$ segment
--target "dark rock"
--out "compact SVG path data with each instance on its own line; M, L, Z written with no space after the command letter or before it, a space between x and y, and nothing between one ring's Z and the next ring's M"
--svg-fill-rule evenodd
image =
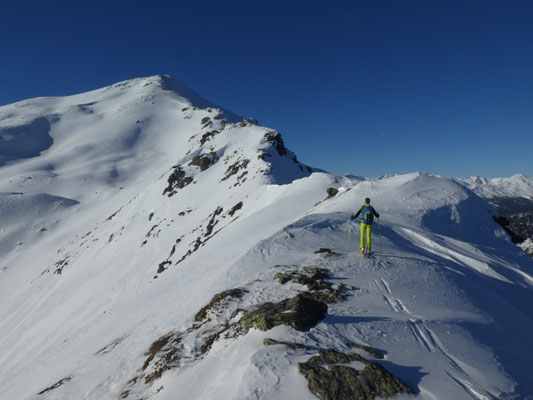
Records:
M330 277L329 270L323 268L311 267L307 267L300 271L290 270L286 272L279 272L275 274L274 279L278 280L282 285L290 281L300 284L305 285L309 291L302 293L302 295L311 299L329 304L331 304L346 300L349 293L347 288L343 284L339 284L336 289L332 288L331 284L325 280Z
M332 249L326 248L320 248L320 249L315 251L314 254L322 254L326 256L332 256L339 255L331 250Z
M307 292L302 295L304 295L315 300L325 302L323 303L332 304L337 303L343 301L345 301L349 293L348 289L342 284L339 284L337 289L333 290L331 287L324 289Z
M121 211L123 207L119 207L121 208L119 209L109 216L106 220L106 221L110 221L111 220Z
M337 195L338 194L338 190L334 188L328 188L326 191L328 195L326 199L326 200L331 198Z
M351 346L353 348L357 348L361 349L365 351L369 354L378 359L382 359L385 357L381 354L375 349L371 347L365 345L353 343Z
M497 217L493 216L494 221L500 225L509 235L511 239L512 242L516 244L521 243L527 239L517 234L512 230L509 228L510 222L506 217L501 216Z
M241 319L240 323L246 333L250 328L254 328L266 331L278 325L288 325L299 331L307 331L325 317L328 307L324 302L314 300L300 294L292 298L283 300L277 303L265 303L260 305L254 310L246 312Z
M258 121L256 119L247 117L249 118L245 118L240 121L239 124L240 127L244 127L248 125L257 125L258 123Z
M279 280L277 281L281 284L284 284L290 281L295 278L295 274L294 272L290 272L282 273L284 272L279 272L274 275L274 279Z
M55 263L56 271L55 269L54 274L61 275L63 271L64 268L69 265L69 261L70 255L66 255L63 259Z
M64 383L68 382L73 378L69 377L67 377L60 380L54 384L38 393L38 395L41 395L45 393L56 389L63 385Z
M204 236L207 237L211 235L215 226L218 222L219 221L215 218L223 212L223 208L219 206L211 215L211 218L207 226Z
M183 169L179 166L177 166L169 177L167 181L168 181L168 186L164 190L163 195L168 194L169 198L176 193L178 189L181 189L188 185L193 181L193 177L188 177Z
M190 165L198 166L200 169L200 171L204 171L214 164L219 160L219 156L216 153L212 152L207 154L202 154L198 156L195 156L190 163Z
M201 124L204 125L208 123L209 121L210 123L210 117L205 117L201 120Z
M521 197L493 197L486 200L495 207L501 217L495 219L511 237L512 243L520 243L528 238L533 238L533 200Z
M243 202L241 201L235 205L228 213L231 217L239 210L242 208L243 204Z
M166 270L165 266L172 263L171 262L167 260L162 262L161 262L158 267L157 273L159 274L165 271Z
M278 280L282 285L289 281L292 281L299 284L306 285L310 290L322 287L330 286L323 280L329 277L329 270L323 268L311 267L307 267L300 271L294 271L280 272L275 274L274 279Z
M237 162L233 164L226 170L225 175L222 179L221 181L224 181L228 179L232 176L238 173L243 169L246 169L249 163L249 159L246 159L238 161Z
M266 152L260 152L258 156L258 160L259 159L263 161L266 161L266 158L271 158L272 156L272 155Z
M299 363L299 371L307 380L310 391L322 400L342 400L355 399L370 400L379 397L389 398L401 393L414 394L413 390L395 377L379 364L369 361L355 353L347 354L328 349L320 349L317 354L304 363ZM366 364L360 372L356 369L338 364L345 364L356 361Z
M301 344L293 342L284 341L280 341L273 339L269 338L265 338L263 342L265 346L266 344L267 346L278 345L284 345L296 350L300 349L303 350L308 350L309 348L308 346Z
M213 137L220 133L222 131L218 130L211 130L213 131L209 131L202 135L201 139L200 140L200 145L202 146Z
M267 142L271 143L276 150L280 156L285 156L287 153L287 149L284 144L283 140L279 132L269 132L265 134L264 138Z

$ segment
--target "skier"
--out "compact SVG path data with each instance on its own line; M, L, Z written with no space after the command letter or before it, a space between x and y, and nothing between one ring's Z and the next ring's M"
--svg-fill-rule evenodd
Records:
M365 204L361 206L355 215L351 215L352 220L356 218L360 215L362 215L361 224L361 229L360 250L363 256L370 254L371 250L371 236L373 220L375 215L379 219L379 214L370 204L370 199L365 197ZM365 249L365 234L366 236L366 252Z

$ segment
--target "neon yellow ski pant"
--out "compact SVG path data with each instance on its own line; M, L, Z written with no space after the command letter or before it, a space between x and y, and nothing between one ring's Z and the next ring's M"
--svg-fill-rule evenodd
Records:
M365 235L366 237L366 248L369 252L371 249L371 239L372 225L368 225L363 222L361 222L361 230L360 228L361 234L360 245L360 249L364 249L365 247Z

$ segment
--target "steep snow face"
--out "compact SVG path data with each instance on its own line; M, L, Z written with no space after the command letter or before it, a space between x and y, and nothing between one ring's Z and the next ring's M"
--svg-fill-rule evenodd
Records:
M276 132L217 107L169 77L158 76L129 81L84 94L62 98L33 99L0 108L0 131L5 139L24 142L33 135L51 138L17 152L5 151L0 173L0 386L5 399L227 398L315 399L297 365L327 348L343 352L357 352L409 385L420 399L525 398L533 391L529 371L533 323L533 261L512 244L491 217L494 211L490 205L456 181L417 173L372 180L326 174L301 164ZM326 317L298 330L298 324L280 325L266 331L246 325L252 312L299 297L304 293L328 301ZM348 219L368 196L381 215L373 236L374 257L362 258L358 253L359 226ZM292 278L281 284L280 275L305 274L310 266L327 269L329 276L309 287ZM265 338L298 343L301 347L264 346ZM370 346L375 352L350 348L352 342ZM284 310L276 319L291 317L294 311ZM355 362L349 365L360 370L365 364Z
M508 178L493 178L489 179L481 177L471 177L467 179L457 179L457 181L463 184L484 198L501 197L521 197L533 200L533 177L529 177L519 174L518 174Z

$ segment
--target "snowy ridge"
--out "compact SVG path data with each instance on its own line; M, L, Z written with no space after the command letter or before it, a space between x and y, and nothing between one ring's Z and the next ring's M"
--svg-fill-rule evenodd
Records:
M69 97L33 99L0 108L0 196L0 366L0 399L114 399L119 398L182 399L315 399L300 368L323 348L362 356L366 362L379 364L415 391L401 398L440 399L528 399L533 390L529 377L533 322L533 261L508 240L506 233L491 219L496 210L458 181L417 173L371 180L327 174L301 164L285 146L279 133L217 107L171 78L158 76L123 82L104 89ZM245 325L252 312L271 304L300 300L303 293L334 297L322 318L301 329L281 324L265 331ZM359 228L354 222L348 243L349 217L368 196L381 214L380 225L374 227L374 256L363 260L358 253ZM283 284L274 276L309 273L308 266L329 271L318 293L291 278ZM7 143L41 143L17 153ZM301 347L262 344L266 338L295 343ZM372 347L376 352L351 348L354 343ZM34 142L35 134L51 139ZM361 370L365 364L354 362L352 367Z

